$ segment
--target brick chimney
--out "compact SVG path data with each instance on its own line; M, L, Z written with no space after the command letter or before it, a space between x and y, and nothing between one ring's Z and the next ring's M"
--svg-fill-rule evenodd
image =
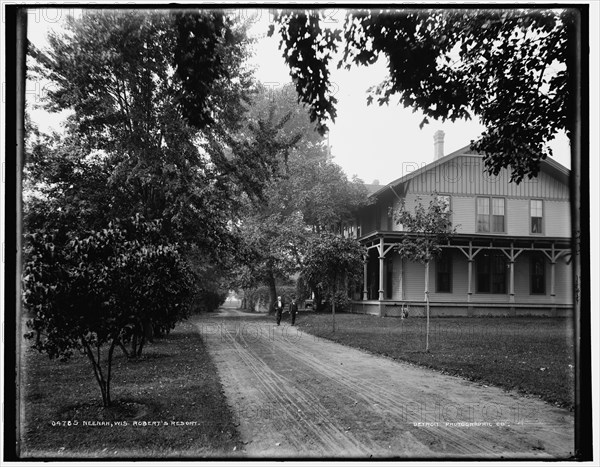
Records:
M434 141L434 160L438 160L444 156L444 138L445 134L441 129L435 132L433 137Z

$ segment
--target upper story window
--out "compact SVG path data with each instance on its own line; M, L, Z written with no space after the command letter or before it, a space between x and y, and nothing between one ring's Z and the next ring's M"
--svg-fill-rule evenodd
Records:
M349 224L345 223L342 226L343 229L342 234L343 232L343 237L348 238L352 238L354 235L354 228L353 224Z
M451 199L450 195L437 195L437 199L441 202L439 203L444 206L443 211L443 212L447 213L451 211Z
M492 232L505 232L505 198L492 198Z
M394 228L394 208L393 203L390 203L388 207L387 214L387 230L392 231Z
M543 232L543 200L530 200L530 216L531 220L530 223L531 233L538 234Z
M505 198L485 197L477 197L477 232L505 232Z

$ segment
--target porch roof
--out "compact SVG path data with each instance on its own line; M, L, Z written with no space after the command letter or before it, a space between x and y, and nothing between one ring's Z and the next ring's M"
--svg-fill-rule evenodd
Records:
M478 247L507 247L514 246L515 248L536 249L540 248L544 249L553 247L558 249L571 250L571 238L565 237L531 236L513 236L493 234L471 234L457 233L452 236L445 246L463 247L471 245ZM368 246L372 244L379 243L383 237L384 243L390 244L397 242L406 236L416 236L420 234L402 231L373 231L366 235L359 238L360 242Z

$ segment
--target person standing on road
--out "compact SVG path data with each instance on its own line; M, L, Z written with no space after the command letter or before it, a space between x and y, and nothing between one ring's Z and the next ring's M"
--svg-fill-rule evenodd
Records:
M296 315L298 312L298 305L295 298L294 296L289 306L289 310L291 315L291 325L294 326L295 324Z
M277 324L279 327L282 315L282 314L284 307L284 303L281 297L282 296L278 296L275 305Z

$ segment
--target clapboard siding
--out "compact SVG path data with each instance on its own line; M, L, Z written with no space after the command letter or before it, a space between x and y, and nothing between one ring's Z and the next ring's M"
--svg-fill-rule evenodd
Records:
M496 196L505 198L506 232L500 235L530 235L529 203L531 199L544 199L544 231L542 236L570 237L569 189L568 184L556 178L544 163L537 177L530 180L524 180L519 184L511 183L508 171L504 169L495 177L485 173L482 157L475 155L460 155L432 167L406 181L404 188L406 209L413 211L417 199L421 198L423 204L427 205L433 193L450 195L452 200L453 221L458 233L476 233L476 197L481 196ZM383 190L376 202L363 210L359 216L362 236L374 231L401 230L401 225L388 222L388 210L391 205L397 210L401 203L394 194Z
M544 235L560 237L571 237L570 206L569 202L563 201L546 200L543 204L544 214Z
M573 303L573 286L572 269L570 265L566 263L565 259L560 259L556 264L556 285L555 283L556 299L556 303Z
M506 211L507 231L509 235L521 236L525 236L529 235L541 237L547 236L556 237L571 237L570 218L570 206L568 201L562 201L544 200L543 207L543 232L539 235L530 233L530 200L524 199L512 199L508 198L506 202L507 207Z
M530 235L530 221L529 217L530 201L526 199L506 199L506 219L507 231L509 235L520 236L525 236Z
M406 300L424 300L424 265L422 264L409 261L405 261L404 282L404 291Z
M397 300L402 300L403 298L402 288L403 266L403 261L399 254L391 252L393 261L393 268L392 291L392 299Z
M436 265L435 260L431 262L429 270L429 280L430 300L444 302L466 301L467 297L467 261L463 254L457 251L451 250L452 262L452 293L440 293L436 292ZM425 268L423 264L407 261L405 259L404 278L404 291L406 300L424 300L424 280Z
M458 300L466 301L468 288L467 287L467 264L466 257L460 251L450 248L448 252L452 259L452 293L440 293L436 292L437 288L437 276L436 267L437 265L435 261L432 262L432 274L430 280L430 301L453 302Z
M475 223L476 219L474 214L475 206L475 201L473 197L456 196L452 196L451 199L452 219L452 223L458 233L471 233L475 231L476 227Z
M546 289L544 294L531 294L531 278L530 274L531 270L530 255L528 251L519 256L515 264L515 301L533 303L546 303L550 301L551 294L550 273L550 265L548 261L546 261L545 269L546 273Z
M504 197L505 201L505 212L506 232L498 234L502 236L535 236L570 237L570 206L568 201L550 200L544 200L543 206L544 230L540 235L530 233L530 199ZM456 195L451 195L452 223L458 233L476 233L476 203L477 195L472 197ZM387 208L373 209L370 214L380 213L381 218L380 229L375 229L375 220L365 224L369 226L365 233L375 230L401 230L402 226L395 223L388 229ZM432 194L414 193L408 192L405 199L405 208L412 213L419 201L425 206L429 204ZM400 203L396 202L393 207L397 209Z
M368 209L363 211L360 217L361 235L365 235L375 230L375 206L372 206Z
M532 252L525 252L517 258L515 269L515 301L521 303L525 302L530 303L548 303L551 299L551 263L547 259L545 265L546 279L546 289L545 294L531 294L531 284L530 271L531 263L530 261ZM566 263L564 258L560 258L557 262L555 268L555 299L556 303L572 303L572 294L570 268Z
M431 263L429 272L430 302L466 302L468 293L468 263L465 256L460 252L450 248L453 262L452 269L452 293L436 293L436 267L435 260ZM515 263L515 274L514 278L515 290L515 304L534 304L551 303L551 266L549 261L546 262L546 294L531 294L530 275L530 252L524 252ZM394 288L392 299L399 300L420 301L424 300L424 265L405 260L403 277L404 287L404 297L400 289L399 259L395 259L394 266L395 273ZM555 278L555 304L569 304L573 303L570 270L563 257L556 263ZM478 303L509 303L509 274L507 270L507 294L476 293L476 268L473 267L472 301Z

